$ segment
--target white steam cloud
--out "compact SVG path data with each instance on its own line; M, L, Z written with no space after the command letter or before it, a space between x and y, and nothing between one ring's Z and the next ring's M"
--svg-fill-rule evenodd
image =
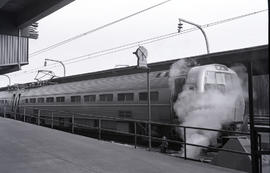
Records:
M248 101L249 98L248 93L248 75L246 67L242 64L238 63L231 65L230 68L231 69L236 72L239 78L241 87L242 87L243 95L246 101ZM253 99L257 99L257 96L255 91L253 87Z
M242 121L244 112L244 100L242 96L242 88L239 80L235 80L233 86L229 91L223 92L219 90L215 89L210 89L204 92L198 92L195 90L184 89L178 96L177 100L174 105L174 109L179 119L183 126L199 127L204 128L217 129L221 129L223 125L228 124L234 121ZM207 146L211 144L217 136L217 132L202 130L190 129L186 129L186 142L193 144ZM181 60L171 67L170 72L170 84L171 86L176 77L186 74L190 67L186 66L188 63ZM196 158L200 154L201 148L189 145L187 145L187 157L192 158ZM182 135L183 137L183 130L184 129L180 128ZM176 69L183 66L183 70ZM170 87L173 89L175 87Z
M187 74L190 68L194 66L199 65L193 60L188 60L184 59L186 60L180 60L176 62L173 64L172 65L169 72L169 85L172 92L172 94L176 94L174 93L175 89L175 79L182 75L183 75Z

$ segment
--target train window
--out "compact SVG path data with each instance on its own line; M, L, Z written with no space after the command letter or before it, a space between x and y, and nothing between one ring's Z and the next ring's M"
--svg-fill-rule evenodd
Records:
M51 103L54 102L54 97L47 97L46 100L47 103Z
M133 101L134 97L134 93L119 93L118 96L118 101Z
M156 90L155 92L151 92L150 95L151 102L152 101L158 101L159 97L159 94ZM146 92L143 92L139 93L139 100L142 101L147 101L148 99L148 93Z
M30 98L30 103L36 103L36 98Z
M25 99L25 103L28 103L28 99Z
M184 84L185 84L186 79L184 78L176 78L174 84L175 84L174 88L175 86L174 90L175 88L175 94L177 94L177 95L181 92L182 92Z
M65 97L61 96L62 97L56 97L56 102L65 102Z
M224 73L216 73L216 80L217 84L225 84L225 78Z
M84 102L95 102L96 98L96 95L85 95L84 98Z
M147 92L141 92L143 93L139 93L139 100L142 101L147 101L148 97L148 96Z
M71 96L71 102L74 103L80 103L81 101L81 96Z
M164 77L168 77L169 76L169 72L159 72L158 74L157 72L156 78Z
M206 79L205 83L213 84L216 83L216 79L215 72L211 71L207 71Z
M130 111L121 111L121 109L118 113L119 117L125 118L129 118L132 117L132 112Z
M100 94L99 96L99 100L102 101L113 101L113 94Z
M183 78L176 78L174 83L174 87L173 102L175 102L177 100L179 92L180 93L181 93L184 87L186 79L182 77Z
M37 101L39 103L44 103L45 101L45 99L43 98L38 98Z
M159 78L161 76L161 72L157 74L156 77L157 78Z
M231 74L225 74L225 79L226 85L230 85L231 87L232 83L232 79Z

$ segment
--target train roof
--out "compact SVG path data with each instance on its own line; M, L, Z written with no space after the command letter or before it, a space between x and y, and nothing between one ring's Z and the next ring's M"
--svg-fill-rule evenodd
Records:
M202 65L209 64L218 63L223 64L229 66L235 63L246 63L249 61L257 62L254 68L254 74L262 74L269 73L269 66L265 61L269 59L268 54L268 45L259 46L248 48L234 50L214 53L202 55L190 57L186 57L185 59L193 59ZM118 68L101 71L95 72L76 75L64 77L57 78L50 81L59 83L63 83L76 81L92 79L108 77L115 76L131 74L140 73L146 72L146 70L138 69L134 66L129 66L131 67ZM148 64L151 70L152 71L169 70L170 66L175 62L180 59L173 59L173 60L157 62ZM183 59L185 58L180 58Z
M191 57L183 58L180 59L190 59L197 61L201 65L217 63L222 64L229 66L236 63L243 63L244 65L249 62L253 62L253 75L269 74L269 67L268 63L269 59L268 49L268 45L263 45L259 46L246 48L227 51L214 53L195 56ZM78 81L94 79L126 75L138 73L145 73L146 70L136 68L136 66L131 66L129 67L117 68L106 70L82 74L63 77L56 78L49 81L49 84L74 82ZM175 62L179 60L179 59L174 59L172 60L153 63L148 64L148 65L152 72L155 71L169 70L170 66ZM4 87L0 89L1 90L7 90L9 87ZM23 85L32 84L32 83L23 84Z

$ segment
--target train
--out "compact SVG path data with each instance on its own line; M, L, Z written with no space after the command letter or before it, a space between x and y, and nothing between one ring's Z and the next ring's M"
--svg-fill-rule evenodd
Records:
M82 114L90 117L93 116L114 117L126 119L143 120L148 120L148 104L147 75L146 70L134 67L117 68L109 70L58 78L47 81L41 81L5 87L0 89L0 104L5 105L9 105L13 111L23 107L28 108L68 112L77 115ZM179 94L184 90L194 90L201 93L205 92L210 87L215 87L220 90L228 89L228 84L234 80L238 80L236 73L224 65L220 64L212 64L190 67L187 72L171 77L169 66L164 67L162 64L153 64L149 73L150 83L151 122L180 124L181 123L173 107ZM121 121L104 121L102 125L105 128L126 132L132 132L134 127L130 122ZM177 133L175 129L161 128L152 128L152 134L155 136L171 136ZM70 119L61 118L62 114L58 117L63 126L70 124ZM238 113L236 122L243 122L243 112ZM78 118L76 123L85 123L87 120ZM88 120L88 124L94 126L95 121ZM146 125L144 129L147 134Z

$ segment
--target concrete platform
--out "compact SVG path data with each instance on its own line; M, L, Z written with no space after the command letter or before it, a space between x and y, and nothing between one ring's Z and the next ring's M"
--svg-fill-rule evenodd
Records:
M169 156L159 153L146 151L145 149L134 149L133 147L116 144L67 133L47 128L21 122L9 119L0 118L0 172L7 173L93 173L177 173L230 173L238 173L238 171L218 167L204 163L195 162Z

